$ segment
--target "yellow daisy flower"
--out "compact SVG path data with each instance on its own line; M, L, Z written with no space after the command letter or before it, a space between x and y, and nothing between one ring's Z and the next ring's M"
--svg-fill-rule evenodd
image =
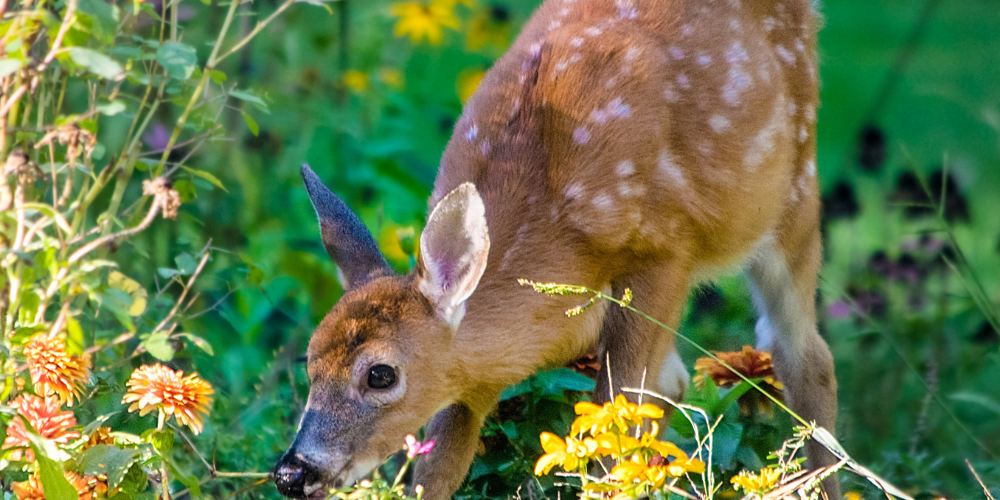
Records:
M761 495L772 489L777 485L781 475L781 471L776 469L766 468L762 468L759 474L742 470L738 475L733 477L731 481L735 488L743 488L745 492Z
M369 75L363 72L355 70L349 70L344 73L343 78L343 82L346 87L355 92L358 93L364 92L369 87Z
M391 5L390 10L391 15L399 18L394 28L394 37L409 36L412 43L416 44L424 40L433 45L439 45L442 40L444 26L458 31L459 22L454 13L454 1L440 0L432 0L428 3L424 1L414 1L398 2Z
M545 475L556 465L561 465L565 471L573 471L578 469L585 460L595 455L598 449L598 442L592 438L576 439L569 437L564 441L553 433L543 432L540 436L541 443L546 454L539 458L534 471L536 475Z

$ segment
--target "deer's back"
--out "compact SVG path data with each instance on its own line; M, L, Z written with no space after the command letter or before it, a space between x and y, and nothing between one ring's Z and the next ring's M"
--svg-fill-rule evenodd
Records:
M541 6L508 53L491 70L467 106L443 158L431 206L460 182L473 181L483 195L497 258L503 256L525 231L563 238L577 246L572 251L603 255L655 256L670 251L696 252L699 266L724 265L745 252L766 233L779 227L782 214L796 210L818 211L815 201L814 129L816 96L815 23L808 1L549 0Z

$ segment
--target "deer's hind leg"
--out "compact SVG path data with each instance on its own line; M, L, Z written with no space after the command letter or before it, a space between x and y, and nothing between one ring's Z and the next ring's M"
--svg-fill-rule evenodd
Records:
M637 388L642 387L675 400L681 400L689 379L689 374L675 350L673 333L632 312L612 304L607 311L600 335L599 355L602 366L597 378L594 399L599 404L607 401L620 394L623 387ZM687 298L689 273L688 266L674 259L641 266L625 278L615 281L612 285L613 294L617 297L623 296L625 288L630 288L634 298L631 305L676 330ZM642 402L651 402L664 408L667 418L672 408L660 401L652 401L650 397L645 397ZM624 393L630 401L638 402L637 395Z
M821 262L821 243L818 225L807 210L804 216L797 216L783 225L777 238L764 241L759 246L759 254L750 262L749 271L753 299L759 314L756 330L759 348L772 353L777 376L785 385L785 397L791 409L808 421L813 421L833 434L837 411L837 387L832 356L827 344L819 334L816 323L815 296L816 281ZM810 441L806 448L811 468L836 463L833 455L815 441ZM824 489L830 499L840 498L838 478L834 475L824 482Z

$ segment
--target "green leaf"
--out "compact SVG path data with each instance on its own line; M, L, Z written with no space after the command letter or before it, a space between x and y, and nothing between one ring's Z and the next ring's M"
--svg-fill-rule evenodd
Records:
M214 69L210 71L209 76L212 81L217 84L220 84L227 80L227 76L224 72Z
M179 194L183 203L187 203L196 198L196 192L193 183L185 179L181 179L174 183L174 188Z
M161 431L155 431L149 435L149 441L157 452L162 456L169 456L172 450L175 436L173 430L168 428Z
M198 336L188 333L182 333L176 335L186 338L207 354L214 357L214 352L212 347L210 343L204 339Z
M182 168L192 174L205 180L224 191L228 192L220 180L212 174L208 172L200 170L192 169L186 166Z
M157 51L157 60L166 70L173 77L182 80L188 79L192 74L197 64L197 57L195 49L189 46L179 42L165 42Z
M251 132L255 137L259 135L259 129L258 125L254 119L246 112L242 110L242 116L248 127Z
M117 100L106 103L103 103L96 106L97 111L106 116L113 116L125 111L126 108L124 102Z
M194 273L198 266L198 262L188 253L182 253L175 258L175 262L177 265L179 270L185 275L189 275Z
M28 433L30 445L34 452L38 465L38 470L45 494L46 500L77 500L78 496L76 490L65 477L62 462L57 459L61 453L54 442L43 438L33 431Z
M228 95L237 99L252 103L266 108L266 103L259 97L249 92L241 91L235 89L230 91Z
M21 68L21 61L11 58L0 60L0 78L2 78L10 75L16 71Z
M128 470L120 484L121 491L125 494L134 497L146 490L148 480L148 476L139 463L134 463Z
M138 457L140 453L138 449L120 449L115 446L107 445L96 445L82 453L76 460L76 471L84 475L95 476L101 474L106 474L108 478L108 485L110 489L115 489L124 478L127 472Z
M96 51L81 47L73 47L70 51L70 58L77 64L84 67L89 71L103 78L115 81L119 81L125 78L125 74L124 69L119 63L107 56Z
M93 33L102 44L110 45L114 43L114 39L120 17L120 9L115 5L107 3L101 0L78 0L77 6L80 11L88 15L93 21Z
M168 333L161 331L154 333L147 339L142 344L150 354L158 360L166 362L173 359L175 351L169 340Z

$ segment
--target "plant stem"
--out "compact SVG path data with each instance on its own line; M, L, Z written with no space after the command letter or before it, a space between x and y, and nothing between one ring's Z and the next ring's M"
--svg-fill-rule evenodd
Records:
M158 449L157 452L161 454L161 478L162 496L163 500L170 500L169 491L169 482L166 458ZM158 418L157 433L162 432L164 429L166 421L166 413L161 409L158 414Z

